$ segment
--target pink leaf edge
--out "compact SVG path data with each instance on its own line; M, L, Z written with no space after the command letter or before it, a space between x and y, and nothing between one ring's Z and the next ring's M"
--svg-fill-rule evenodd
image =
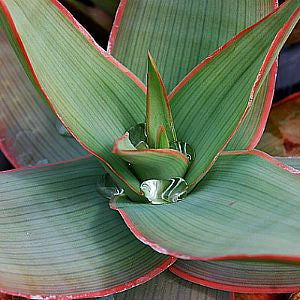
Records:
M28 299L39 299L52 300L50 299L61 300L77 299L86 298L91 298L102 297L121 292L132 288L142 284L150 280L161 273L167 269L176 261L175 257L170 256L160 265L155 268L144 275L131 281L113 287L98 291L88 292L75 294L57 295L38 295L24 294L12 291L9 291L4 289L0 289L0 293L27 298Z
M158 275L162 272L170 267L177 259L177 258L170 256L160 265L155 268L144 275L140 277L120 285L110 288L99 291L97 291L82 293L66 295L38 295L24 294L13 291L6 290L0 288L0 293L32 299L47 299L45 300L54 299L64 300L71 299L89 298L106 296L112 294L124 291L146 282ZM34 166L28 166L10 170L0 172L0 177L1 174L14 173L24 170L33 169L37 169L52 166L61 165L80 160L93 157L93 155L89 155L83 156L67 161L50 163L42 165Z
M66 128L79 143L83 147L98 158L107 165L110 170L119 178L132 190L138 195L142 195L142 193L134 188L127 180L123 177L101 156L90 149L76 136L64 122L56 110L39 82L29 58L27 54L23 43L18 33L10 12L5 4L5 0L0 0L0 8L3 12L6 17L12 31L16 39L18 44L31 72L34 79L39 88L52 109L58 118ZM84 28L72 15L63 5L56 0L50 0L63 14L80 33L89 41L98 52L111 62L123 72L137 84L142 90L146 95L146 88L144 84L130 71L99 46L91 36ZM8 151L4 150L8 155L7 158L12 158L7 152ZM16 162L14 158L12 160L15 164Z
M206 286L212 288L222 290L233 292L244 293L288 293L297 292L300 290L300 286L290 287L256 287L244 285L233 285L214 281L205 279L200 277L194 276L173 266L168 269L176 275L188 281L198 284Z
M276 46L280 41L285 32L293 21L297 18L300 11L299 7L276 35L259 71L250 94L248 104L242 116L234 130L224 144L220 149L205 171L199 175L197 179L190 185L193 186L208 172L213 165L220 154L225 148L239 128L246 117L252 105L254 97L262 80L262 75L266 72L268 65L276 50ZM188 74L185 77L173 90L168 97L168 101L171 101L175 94L197 73L209 62L216 56L238 39L276 12L279 8L277 7L276 9L254 24L239 33L205 59ZM272 66L270 71L271 73L267 95L267 99L263 111L261 120L258 128L252 140L246 150L251 150L255 147L262 135L265 127L271 106L275 83L277 70L277 59ZM282 6L286 5L287 1L281 5ZM275 0L274 5L277 4Z
M134 235L142 242L147 245L148 245L156 251L160 253L173 256L181 259L194 260L212 261L225 260L251 259L272 260L276 260L286 262L300 262L300 256L282 255L267 254L249 255L244 254L209 257L192 256L184 254L183 253L167 249L162 247L152 240L142 234L136 226L129 216L123 209L117 208L116 202L116 198L112 198L109 204L111 209L118 211L122 217L127 226ZM224 152L220 155L236 155L241 154L256 155L265 159L271 163L292 174L296 176L300 176L300 171L293 168L278 161L269 155L261 151L257 150L244 150L240 151L232 151Z

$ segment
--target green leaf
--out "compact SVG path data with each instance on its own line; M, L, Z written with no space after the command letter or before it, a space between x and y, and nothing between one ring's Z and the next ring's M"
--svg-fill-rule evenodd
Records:
M164 126L160 125L160 127L158 129L156 138L155 147L155 148L162 149L168 149L170 146L169 140L167 136L166 131Z
M87 154L86 150L77 143L74 139L62 137L58 134L56 126L57 118L32 85L25 73L10 45L2 29L0 29L0 92L0 121L1 125L0 138L0 147L8 159L15 167L67 160L83 155Z
M134 1L129 0L121 2L111 34L108 48L110 53L134 72L140 78L145 81L146 67L146 50L150 49L156 60L168 93L181 81L183 77L199 63L231 38L269 13L276 7L276 0L225 0L221 1L199 0L176 0L169 2L158 0L153 1L145 0ZM255 146L261 135L266 122L267 116L272 100L277 66L274 64L270 76L265 81L255 98L247 116L228 145L227 150L251 149Z
M149 49L155 59L162 78L164 81L167 93L171 92L175 87L189 72L214 51L241 31L259 20L274 9L274 0L225 0L221 1L201 0L175 0L171 1L157 0L122 1L113 27L109 43L108 51L142 80L146 83L147 63L147 50Z
M8 293L27 297L68 296L74 295L78 298L102 296L120 291L145 282L168 267L174 259L161 255L139 242L129 231L118 214L110 209L106 199L96 192L96 184L104 171L94 157L74 161L42 167L29 168L0 173L0 202L1 206L0 239L0 289Z
M183 177L188 167L189 162L186 156L180 152L176 150L170 149L152 149L136 150L134 146L130 142L128 133L125 133L120 139L116 140L113 151L113 153L119 156L127 162L131 164L135 172L140 180L143 181L150 179L169 179L175 177Z
M244 150L252 150L255 148L261 137L267 121L269 113L273 98L275 82L277 70L277 60L272 67L269 74L264 81L256 95L254 96L253 101L248 113L244 119L234 135L229 142L225 149L226 151L246 149Z
M299 261L300 253L300 243L298 237L300 227L298 213L300 206L299 196L300 190L300 172L283 165L260 151L242 152L230 152L220 157L201 183L182 201L174 204L157 206L142 204L137 205L122 199L110 204L112 208L117 208L130 229L142 241L162 253L166 253L185 259L217 259L262 258L274 260L284 260Z
M213 288L244 293L287 293L298 292L300 283L300 265L298 264L285 263L275 262L277 263L258 261L247 262L241 261L215 261L217 262L204 261L177 260L175 264L170 267L170 270L175 274L187 280Z
M286 164L300 171L300 157L277 157L275 158L281 162L281 163Z
M121 159L111 153L114 139L121 135L130 127L144 121L145 113L145 89L135 76L117 62L98 46L86 32L57 1L38 0L26 1L5 0L0 2L2 10L2 15L1 19L7 34L12 39L12 44L34 79L56 112L84 147L101 158L106 165L106 169L119 181L133 198L137 198L139 193L139 182Z
M182 299L191 300L230 300L230 293L222 291L215 290L189 282L178 277L167 271L166 271L152 279L146 283L135 288L129 290L125 292L114 295L114 299L119 300L139 300L143 299L176 300L184 300Z
M148 65L147 88L146 124L148 139L148 143L150 148L155 148L158 140L159 132L160 127L163 126L165 130L169 142L173 142L176 141L176 136L173 124L170 108L168 103L167 96L162 80L152 57L151 58L150 51L148 54Z
M218 155L224 148L247 113L253 98L257 93L268 73L279 51L298 20L300 16L299 1L292 0L285 3L281 8L253 26L244 31L225 45L222 49L218 50L199 65L179 84L170 97L170 105L178 138L190 144L196 153L196 157L187 174L185 179L193 188L209 169Z

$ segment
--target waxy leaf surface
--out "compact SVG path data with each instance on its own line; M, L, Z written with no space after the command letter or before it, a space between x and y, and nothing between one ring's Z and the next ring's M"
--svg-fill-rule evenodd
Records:
M277 162L261 152L260 151L235 153L220 156L211 170L190 194L183 201L173 204L154 207L148 204L137 204L121 199L111 203L111 208L117 208L125 221L135 236L161 253L168 253L178 257L187 259L246 258L260 257L271 259L287 259L299 261L300 253L300 246L298 237L299 227L298 212L300 208L300 177L294 169L288 170L287 166L279 166Z
M172 1L156 0L141 0L137 1L131 0L122 0L112 30L108 49L110 53L130 69L145 82L147 66L147 50L149 49L155 58L168 92L169 92L200 62L242 30L259 20L276 8L276 0L225 0L221 1L201 0L176 0ZM256 96L248 115L230 142L227 149L245 149L254 147L262 133L263 128L266 122L266 118L271 104L277 67L274 65L269 78L266 78L262 88Z
M86 155L86 150L73 139L60 136L57 131L56 126L57 118L33 86L28 78L10 45L2 29L0 29L0 123L0 148L15 167L29 165L40 164L71 159L82 155Z
M149 52L148 62L147 85L147 99L146 118L146 122L148 138L148 143L150 148L158 148L159 136L160 136L161 126L163 127L166 135L170 143L176 141L176 137L173 124L172 117L170 109L167 98L167 95L161 78L153 59Z
M270 262L258 261L247 262L241 261L201 261L177 260L175 264L171 266L170 270L177 275L187 280L200 284L214 288L219 289L237 292L248 293L289 293L299 291L300 285L300 264L282 263L278 262L274 263Z
M114 299L119 300L139 300L143 299L176 300L181 300L185 299L190 300L230 300L230 293L216 290L208 288L189 282L178 277L174 275L168 271L166 271L152 279L146 283L137 287L122 293L114 295Z
M213 163L215 158L226 145L248 111L253 99L267 75L279 51L300 17L299 0L292 0L287 2L276 11L258 23L244 31L194 69L177 87L171 95L170 105L178 138L189 143L196 153L196 157L186 176L187 182L192 186L196 185Z
M104 171L95 157L54 165L24 169L0 173L0 204L1 208L0 237L0 290L12 294L26 296L61 296L72 295L77 298L101 296L121 291L146 281L162 271L172 263L173 259L157 253L137 240L130 232L118 214L110 209L106 198L102 197L96 190L96 184L100 176Z
M175 177L183 177L188 167L189 162L186 156L180 152L176 150L170 149L154 149L136 150L130 143L128 139L128 134L124 134L120 139L116 140L113 151L114 154L117 155L132 165L132 167L140 180L142 181L150 179L167 179ZM127 142L128 146L125 144L123 144Z
M26 1L2 0L0 4L2 11L1 19L7 34L11 39L14 47L23 63L35 79L35 83L39 86L57 113L82 144L92 152L108 161L106 169L121 181L129 186L128 190L139 191L139 182L121 159L111 153L114 139L120 136L130 127L144 121L145 115L145 93L144 86L126 69L118 63L96 44L84 30L57 1L38 0ZM135 193L130 196L134 197Z
M296 169L300 170L300 157L276 157L276 159L284 164L286 164Z
M181 277L192 282L219 289L247 293L288 293L300 291L300 267L299 263L294 264L279 262L274 263L263 261L253 261L249 262L237 261L201 261L179 260L169 268L172 272ZM300 170L300 157L276 157L277 160L296 169Z

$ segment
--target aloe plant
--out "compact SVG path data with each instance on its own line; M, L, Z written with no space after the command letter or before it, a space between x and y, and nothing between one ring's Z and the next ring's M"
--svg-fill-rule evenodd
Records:
M99 47L83 28L57 0L0 0L1 24L24 69L44 101L43 110L48 119L53 118L48 109L49 104L66 128L91 155L62 162L1 173L1 208L4 213L1 222L0 289L6 293L36 298L50 297L67 298L97 297L117 293L143 283L146 284L114 297L134 299L168 297L174 288L179 299L186 298L194 291L194 297L227 298L229 293L213 291L184 281L164 271L168 268L177 275L192 282L230 291L247 292L290 292L299 290L299 225L297 214L299 207L299 171L254 149L262 133L271 103L276 70L276 57L300 17L299 0L289 1L237 35L211 54L212 32L202 32L201 42L197 44L197 27L205 25L205 14L213 7L221 17L212 28L218 33L218 40L231 11L211 1L182 1L166 4L159 1L121 2L111 35L108 53ZM54 162L60 154L65 159L86 153L72 138L49 134L52 144L38 133L42 153L47 153ZM274 1L227 1L238 10L246 10L241 23L225 27L229 35L248 19L247 9L264 14L273 9ZM170 18L160 35L153 24L154 18L167 11ZM191 39L181 40L190 22L198 23ZM165 43L164 38L177 36L176 44ZM11 161L18 165L27 164L13 157ZM108 185L107 174L114 180L114 186ZM186 56L188 51L198 53L198 57ZM10 157L10 150L4 147L6 139L1 146ZM167 288L157 290L158 283ZM297 162L286 160L297 168ZM182 41L190 42L190 50ZM106 191L113 191L108 200ZM131 26L135 20L141 26ZM56 131L52 121L50 131ZM207 58L197 64L207 54Z

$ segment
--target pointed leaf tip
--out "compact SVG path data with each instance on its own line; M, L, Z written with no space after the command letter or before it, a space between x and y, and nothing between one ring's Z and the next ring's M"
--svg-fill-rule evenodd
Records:
M165 127L162 125L160 125L158 129L156 139L155 148L162 149L166 149L170 147L169 141L167 135Z
M167 96L162 80L152 57L148 50L148 62L147 85L147 96L146 115L146 119L148 138L148 143L151 149L156 147L156 141L158 133L160 126L163 126L165 129L166 135L169 141L176 141L176 136L174 127L170 108L168 103Z

